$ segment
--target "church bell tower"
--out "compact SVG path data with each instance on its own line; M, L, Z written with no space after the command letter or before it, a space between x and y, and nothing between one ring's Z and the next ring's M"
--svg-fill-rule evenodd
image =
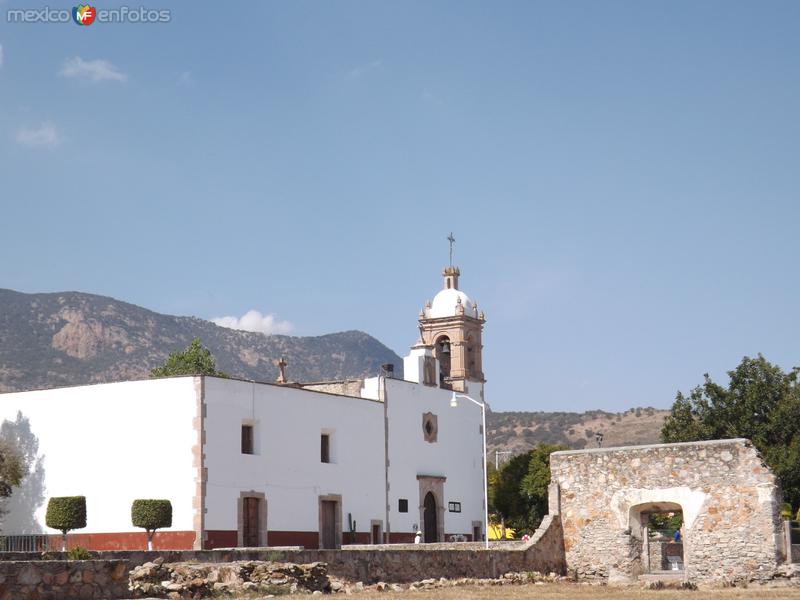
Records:
M409 379L482 398L485 379L482 368L482 332L485 321L484 313L478 309L478 305L459 289L460 270L452 264L452 244L454 240L451 233L451 264L443 270L443 289L420 311L418 324L420 336L403 365Z

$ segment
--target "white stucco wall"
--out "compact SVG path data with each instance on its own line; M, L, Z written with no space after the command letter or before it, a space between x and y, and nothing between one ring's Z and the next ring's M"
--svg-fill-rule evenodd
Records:
M417 475L445 476L446 480L443 486L444 530L446 534L472 534L472 521L483 521L483 478L481 418L481 408L462 398L456 408L450 407L451 391L395 379L387 379L387 405L389 428L390 523L392 532L412 532L414 524L421 527L419 507L421 502ZM422 426L422 415L428 412L436 414L438 423L438 440L434 443L425 442ZM447 508L450 501L461 502L461 513L449 513ZM398 502L400 498L408 499L409 512L398 513Z
M205 530L237 530L237 502L242 491L264 492L267 502L267 527L269 531L315 532L319 530L319 495L342 495L342 532L348 532L347 514L351 512L360 533L369 532L371 519L384 520L384 445L383 406L380 402L281 386L206 377L205 382L206 419L205 465L208 470L207 481ZM243 423L254 423L255 455L241 454L241 427ZM331 433L331 457L334 462L327 464L320 461L320 436L323 431Z
M193 530L192 500L195 490L195 473L192 467L192 448L196 438L192 423L197 407L194 377L183 377L74 387L39 391L0 394L0 420L15 421L19 412L30 421L30 433L38 439L39 453L42 457L43 477L30 476L8 502L9 513L2 520L3 535L45 532L58 533L45 527L46 503L51 496L85 495L87 502L87 527L75 532L86 533L141 531L131 525L130 511L132 500L139 498L165 498L171 500L173 507L173 530ZM37 498L32 504L20 496L24 495Z

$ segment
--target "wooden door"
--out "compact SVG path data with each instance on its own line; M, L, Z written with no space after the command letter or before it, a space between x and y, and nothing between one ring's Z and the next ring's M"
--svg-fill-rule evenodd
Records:
M372 540L373 544L382 544L381 525L379 524L372 524Z
M320 534L321 540L321 547L327 549L333 549L337 548L336 531L336 517L337 501L321 501L321 530Z
M437 510L436 501L434 495L429 491L424 498L424 541L428 543L438 541Z
M250 547L256 547L260 546L259 533L260 528L259 519L259 499L252 497L245 497L243 500L243 546Z

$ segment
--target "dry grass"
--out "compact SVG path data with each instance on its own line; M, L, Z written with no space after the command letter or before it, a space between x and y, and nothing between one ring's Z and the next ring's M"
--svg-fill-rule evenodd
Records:
M623 588L569 584L561 584L505 586L469 586L435 589L416 592L367 592L357 595L356 598L372 599L379 597L397 597L408 594L421 600L546 600L550 598L560 600L570 599L583 600L788 600L800 600L800 588L781 588L775 589L755 587L745 588L703 589L695 591L661 590L647 590L636 588Z

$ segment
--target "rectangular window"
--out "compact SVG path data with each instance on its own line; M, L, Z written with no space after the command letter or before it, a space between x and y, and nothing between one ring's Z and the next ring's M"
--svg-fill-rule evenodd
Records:
M241 427L241 454L253 454L253 432L254 428L253 425L243 424Z
M408 500L406 499L399 499L398 502L398 512L403 513L407 513L408 511Z
M321 463L330 463L330 434L323 433L321 436Z
M461 511L461 503L459 502L449 502L448 505L449 512L458 513L462 512Z

